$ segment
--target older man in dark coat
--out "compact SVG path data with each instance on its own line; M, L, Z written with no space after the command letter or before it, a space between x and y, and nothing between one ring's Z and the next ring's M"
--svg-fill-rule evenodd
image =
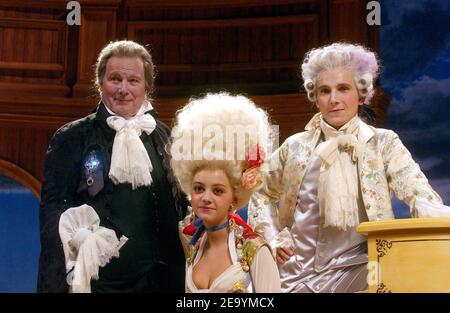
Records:
M150 54L139 44L129 41L112 42L101 51L97 64L97 84L102 99L95 113L64 126L56 132L48 148L45 164L40 218L41 222L41 251L38 281L38 292L67 292L71 283L62 242L60 238L59 226L61 214L70 208L87 205L94 209L100 220L100 226L114 231L118 238L124 236L129 239L120 249L120 256L99 269L99 279L90 281L92 292L182 292L184 288L184 255L178 235L178 222L185 214L187 201L177 187L171 172L169 158L165 149L170 135L169 129L160 121L147 96L153 85L153 66Z

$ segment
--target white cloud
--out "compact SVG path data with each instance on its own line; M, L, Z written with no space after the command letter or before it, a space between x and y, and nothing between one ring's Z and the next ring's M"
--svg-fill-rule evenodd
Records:
M402 99L394 99L389 112L392 117L396 119L400 118L409 121L413 120L416 122L432 121L433 119L441 117L441 114L449 116L450 102L450 78L438 80L427 76L423 76L412 82L409 86L403 89L402 94ZM409 125L414 128L414 123Z

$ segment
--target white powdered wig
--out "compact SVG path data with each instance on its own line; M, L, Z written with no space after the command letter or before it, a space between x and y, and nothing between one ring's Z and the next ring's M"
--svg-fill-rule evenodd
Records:
M301 64L302 76L304 83L304 87L307 93L308 99L312 102L316 102L316 80L322 70L330 70L342 68L348 69L352 71L357 89L360 97L365 98L365 103L369 103L373 95L374 83L378 76L379 72L379 62L375 53L360 45L349 44L345 43L334 43L334 44L311 50L306 54L302 66Z
M177 112L175 124L172 130L170 151L172 156L171 163L174 173L183 191L189 196L191 189L192 178L199 170L207 168L212 169L223 169L227 175L238 197L241 186L240 181L242 174L248 167L247 159L250 152L255 150L258 146L263 149L266 156L270 154L269 148L270 126L267 113L256 105L249 99L241 95L233 95L223 92L221 93L211 93L199 99L191 99L186 106Z

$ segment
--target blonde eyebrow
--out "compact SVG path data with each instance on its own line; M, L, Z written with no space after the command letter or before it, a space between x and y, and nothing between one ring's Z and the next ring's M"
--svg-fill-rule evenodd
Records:
M213 187L221 186L222 187L226 187L226 185L222 184L212 184ZM195 181L194 180L193 184L198 184L204 186L205 184L201 182Z

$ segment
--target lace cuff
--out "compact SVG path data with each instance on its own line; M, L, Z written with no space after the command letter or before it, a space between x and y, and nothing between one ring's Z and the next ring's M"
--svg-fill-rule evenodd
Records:
M289 230L286 226L285 228L274 237L270 243L270 244L274 258L276 258L276 252L277 248L282 247L292 248L294 247L294 243Z
M445 217L450 217L450 207L443 204L439 203L432 202L424 198L420 197L415 197L410 206L415 209L417 213L417 217L422 218Z
M71 285L71 292L91 292L90 283L91 279L98 279L98 270L100 266L104 266L109 262L112 257L119 257L119 250L128 239L123 235L119 241L113 230L99 226L100 220L97 214L93 208L87 205L70 208L61 215L59 223L59 232L63 246L66 264L66 272L73 270L73 275L68 283Z

